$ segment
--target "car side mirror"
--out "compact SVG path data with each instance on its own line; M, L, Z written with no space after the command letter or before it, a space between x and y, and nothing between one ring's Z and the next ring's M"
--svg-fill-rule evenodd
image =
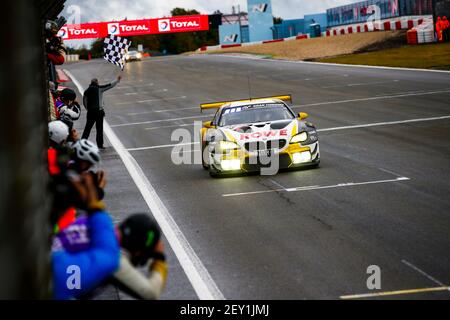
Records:
M298 114L299 119L302 120L307 119L309 116L307 113L301 112Z
M208 121L203 123L203 127L208 129L213 127L212 122L213 121Z

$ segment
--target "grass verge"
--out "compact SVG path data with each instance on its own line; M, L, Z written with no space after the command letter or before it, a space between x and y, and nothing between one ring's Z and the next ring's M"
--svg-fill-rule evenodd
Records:
M364 53L349 54L326 58L314 59L314 61L320 62L346 64L381 66L410 68L431 69L450 70L450 43L445 43L443 44L407 45L396 48Z

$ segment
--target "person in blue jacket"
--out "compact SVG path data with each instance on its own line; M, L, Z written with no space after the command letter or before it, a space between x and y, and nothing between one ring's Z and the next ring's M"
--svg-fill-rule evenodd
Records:
M94 183L91 175L83 174L80 179L71 177L70 182L76 198L80 206L88 213L88 221L90 233L90 246L79 252L75 253L66 251L63 247L57 248L53 248L52 255L53 287L53 298L59 300L75 299L89 292L95 288L114 273L119 268L120 248L116 236L113 222L109 215L104 211L105 207L104 203L98 199Z

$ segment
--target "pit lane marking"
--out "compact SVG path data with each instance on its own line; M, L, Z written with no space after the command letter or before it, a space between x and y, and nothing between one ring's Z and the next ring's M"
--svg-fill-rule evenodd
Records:
M341 183L336 185L318 186L320 185L312 186L297 187L291 188L279 189L271 190L267 190L248 192L228 194L223 194L222 197L234 197L243 196L264 194L268 193L281 192L296 192L316 190L328 189L348 187L352 187L357 186L379 184L392 183L411 180L410 178L404 177L398 177L400 178L385 180L370 181L354 183L356 182Z
M445 291L450 290L450 286L444 286L440 287L426 288L413 289L403 290L391 291L372 293L361 294L349 295L340 296L340 299L346 300L355 299L371 298L378 297L388 296L399 295L414 294L423 293L434 292Z

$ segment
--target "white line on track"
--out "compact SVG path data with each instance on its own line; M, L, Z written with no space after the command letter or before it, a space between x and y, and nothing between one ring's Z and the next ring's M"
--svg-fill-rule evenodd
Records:
M269 181L278 187L285 190L288 189L282 185L274 180L272 179L268 179L268 181Z
M121 127L138 125L156 123L165 122L169 122L183 120L195 119L211 117L211 115L205 115L203 116L196 116L184 117L168 119L159 120L155 120L143 122L129 123L113 125L110 127Z
M130 148L125 150L130 151L139 151L157 149L166 148L170 148L178 146L186 146L198 144L194 142L192 143L185 143L171 144L154 146L137 148Z
M330 128L320 129L316 131L320 132L337 131L342 130L355 129L371 127L384 126L395 125L411 123L421 122L434 121L441 120L450 119L450 116L442 116L440 117L424 118L405 120L398 121L384 122L375 123L358 125L346 126Z
M393 171L382 168L377 168L382 171L393 175L397 177L400 177L403 176Z
M170 128L176 128L185 127L194 126L194 124L183 124L179 125L171 125L167 126L153 127L145 128L145 130L156 130Z
M355 182L342 183L334 185L320 186L310 186L290 188L285 188L272 190L268 190L247 192L228 194L223 194L222 197L235 197L262 194L280 192L296 192L316 190L338 188L359 186L366 185L380 184L389 183L393 183L403 181L407 181L411 178L403 177L399 177L399 178L387 180L370 181L364 182L355 183Z
M450 119L450 116L442 116L440 117L424 118L405 120L388 122L384 122L367 124L347 126L330 128L318 129L317 132L329 132L343 130L358 129L362 128L384 126L395 125L399 125L403 124L433 121L441 120ZM171 148L180 145L178 144L167 144L165 145L161 145L129 149L127 150L131 151L139 151L155 149L167 148ZM168 127L150 128L145 129L147 130L158 129L176 127L180 126L166 126ZM185 145L193 145L197 143L186 143ZM166 121L176 121L172 119ZM181 120L179 118L175 120ZM188 124L184 125L188 127ZM121 126L120 124L116 126Z
M154 83L150 83L145 85L131 86L126 86L128 85L122 86L117 86L116 89L121 89L119 90L126 89L131 89L144 88L154 86Z
M387 81L370 82L362 83L354 83L350 84L338 85L329 86L321 87L324 89L336 88L347 87L364 86L371 85L375 85L391 83L395 82L399 82L401 80L391 80Z
M436 91L415 91L397 94L387 95L379 95L372 97L353 99L321 102L299 105L295 105L291 106L292 109L309 107L329 105L350 103L355 102L360 102L377 100L392 99L408 97L415 96L422 96L438 94L446 93L450 93L450 90L440 90ZM166 109L153 111L149 111L138 113L131 113L127 115L139 115L155 113L175 112L179 110L196 110L200 107L187 107L189 108L171 109ZM168 98L162 99L144 100L148 102L183 99L187 97L183 96L184 97ZM123 102L121 103L117 103L117 105L129 105L134 102ZM129 125L132 125L146 124L147 122L140 123L133 123ZM134 103L144 103L144 101L138 101Z
M241 59L245 59L262 61L295 64L299 64L324 66L328 66L348 68L360 68L373 69L386 70L409 71L421 72L444 73L450 73L450 71L444 70L435 70L425 69L411 68L391 67L381 66L359 65L349 64L327 63L320 62L298 61L287 60L275 59L266 59L263 57L255 57L257 58L236 55L217 54L213 55L206 55L203 57L218 57L222 56L227 57Z
M445 285L440 281L436 279L411 263L403 259L402 262L402 263L406 265L412 269L419 273L434 283L442 287L445 287Z
M177 97L165 98L152 99L136 101L130 101L126 102L116 103L116 105L130 105L134 103L145 103L162 101L177 100L184 99L188 98L185 96L181 96Z
M189 150L183 151L185 150L172 151L172 154L185 154L198 152L201 153L201 150L199 149L192 149L194 150Z
M156 219L187 276L200 300L225 300L224 296L193 249L156 192L154 188L137 162L126 149L106 121L105 122L104 130L107 137L119 155L137 186L153 215ZM84 91L81 85L73 75L69 71L65 70L66 74L70 77L79 90L80 94Z
M354 102L359 102L376 100L393 99L406 97L419 96L433 95L435 94L450 93L450 90L439 90L441 91L418 92L414 92L403 94L397 94L381 96L377 96L373 97L363 98L344 100L322 102L307 104L294 106L291 108L307 107L316 106L329 105L338 104L342 104Z
M125 96L141 95L155 93L164 92L168 92L168 89L156 89L158 90L146 91L133 92L127 93L111 93L107 95L110 96Z
M201 108L197 107L186 107L188 108L183 108L158 110L150 111L135 113L128 113L128 115L132 116L139 115L155 113L162 113L171 112L175 112L183 110L183 111L188 110L198 110Z

